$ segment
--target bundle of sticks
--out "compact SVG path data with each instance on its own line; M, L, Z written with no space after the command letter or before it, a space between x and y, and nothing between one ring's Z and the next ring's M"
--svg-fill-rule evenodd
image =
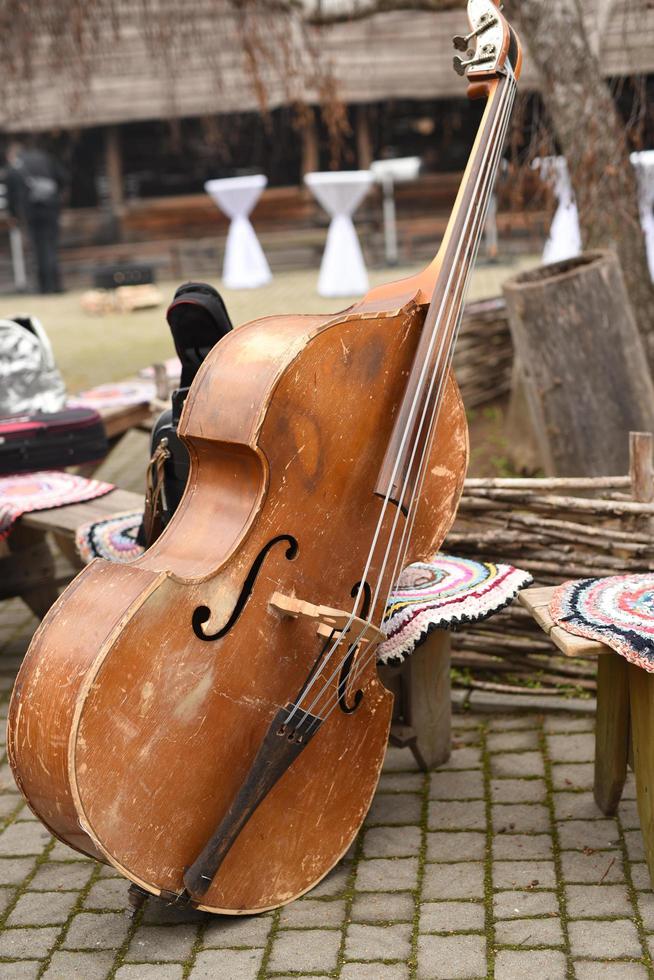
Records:
M651 461L652 442L649 434L631 434L631 476L588 478L498 479L467 479L456 522L442 550L479 560L509 563L531 572L536 585L553 585L572 579L654 571L654 490ZM526 610L514 603L481 624L464 627L452 636L453 665L463 671L463 683L492 690L532 693L535 687L542 693L565 695L570 689L594 691L595 664L588 661L573 661L562 656Z
M454 357L454 370L466 407L471 408L499 398L510 391L513 359L513 348L504 298L494 298L472 302L466 305Z

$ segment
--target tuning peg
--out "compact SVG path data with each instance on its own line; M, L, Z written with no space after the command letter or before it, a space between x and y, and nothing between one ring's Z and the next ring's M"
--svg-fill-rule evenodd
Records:
M479 26L467 36L456 35L453 39L455 49L466 52L470 40L480 35L497 23L497 19L490 14L486 13L480 18Z
M482 51L479 57L474 57L467 61L463 61L459 56L455 56L453 60L453 65L456 72L461 76L465 75L467 69L476 66L484 64L492 60L495 55L495 47L491 45L486 45Z

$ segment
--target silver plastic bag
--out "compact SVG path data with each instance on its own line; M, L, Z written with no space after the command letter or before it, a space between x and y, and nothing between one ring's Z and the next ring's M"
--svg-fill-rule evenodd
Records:
M0 417L28 414L38 411L45 412L57 412L64 407L66 400L66 389L62 378L55 364L52 348L42 325L36 318L25 315L19 315L12 319L0 319Z

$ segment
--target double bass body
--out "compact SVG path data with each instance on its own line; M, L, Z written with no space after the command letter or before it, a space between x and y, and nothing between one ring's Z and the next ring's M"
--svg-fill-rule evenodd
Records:
M419 285L407 280L398 293L386 290L336 317L273 317L245 325L226 337L207 358L185 405L181 427L191 458L191 473L182 503L162 537L134 564L118 566L96 559L66 590L37 631L18 678L9 719L9 754L19 784L38 816L60 838L81 851L108 862L151 893L180 893L185 869L196 858L237 793L276 711L296 696L324 643L310 620L280 616L269 604L274 591L340 609L350 609L383 503L374 489L427 309ZM373 658L346 689L347 703L332 712L312 740L249 818L198 906L212 911L239 912L263 910L292 900L321 879L347 849L372 801L385 749L393 700L378 680ZM428 557L440 544L455 514L467 458L467 427L457 387L449 378L407 561ZM382 574L382 595L391 585L392 566ZM391 505L384 520L392 522L397 510Z

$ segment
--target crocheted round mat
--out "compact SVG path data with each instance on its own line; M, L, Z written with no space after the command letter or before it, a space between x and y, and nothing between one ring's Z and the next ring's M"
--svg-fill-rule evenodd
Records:
M557 588L550 602L549 610L553 620L564 629L576 635L598 641L612 648L630 662L654 673L654 574L637 574L579 580L564 583Z
M136 538L142 519L142 511L138 512L126 512L114 515L104 520L83 525L77 529L75 543L81 558L86 563L97 557L116 562L128 562L140 556L145 549L137 542Z
M382 629L388 638L378 648L378 663L400 664L434 629L452 628L459 624L481 621L511 602L519 590L533 581L528 573L508 565L484 562L438 553L430 563L415 563L404 570L386 608Z
M0 540L8 535L15 520L25 513L86 501L105 494L114 489L112 484L86 478L65 472L48 470L31 473L0 477Z

